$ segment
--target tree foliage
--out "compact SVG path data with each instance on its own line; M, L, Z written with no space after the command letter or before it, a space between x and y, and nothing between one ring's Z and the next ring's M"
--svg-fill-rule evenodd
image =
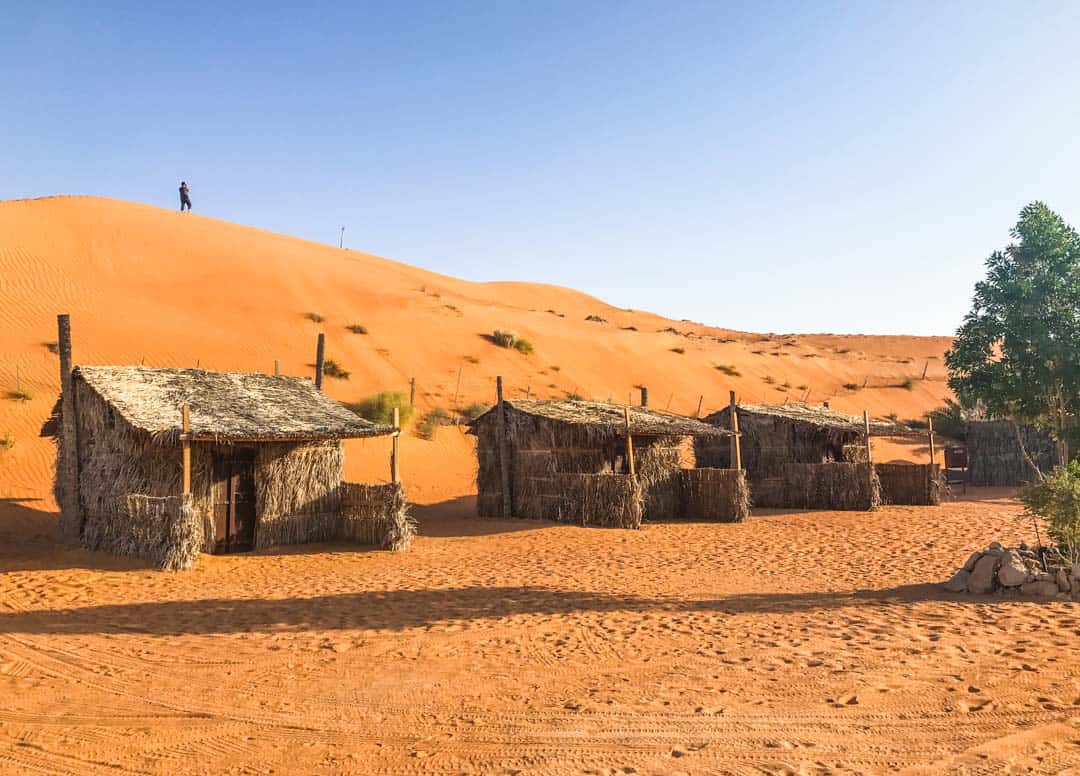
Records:
M1020 494L1021 501L1029 512L1047 519L1050 536L1071 565L1080 564L1080 462L1074 461L1057 469L1037 483L1025 487Z
M1026 206L1011 234L1015 241L1002 251L995 251L987 261L987 278L976 284L972 308L966 317L945 360L950 372L949 385L965 407L982 406L990 416L1011 417L1045 427L1058 437L1075 443L1077 435L1077 411L1080 407L1080 235L1057 214L1040 201Z

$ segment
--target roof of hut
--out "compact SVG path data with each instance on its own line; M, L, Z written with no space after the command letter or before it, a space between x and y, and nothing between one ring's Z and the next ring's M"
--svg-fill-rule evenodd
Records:
M190 406L191 439L210 441L299 441L369 437L392 433L392 428L371 423L318 391L310 379L252 373L230 373L191 369L173 369L136 366L82 366L74 369L74 377L81 380L97 393L131 426L157 437L178 438L181 432L181 407L186 404ZM41 431L43 435L54 435L58 429L59 403Z
M864 421L862 417L842 413L817 405L789 403L778 405L738 405L740 419L746 415L762 415L775 417L791 421L804 423L836 431L847 431L861 435L864 430ZM899 435L909 433L910 429L903 424L877 420L870 420L871 435ZM710 422L715 422L723 418L725 422L730 410L728 406L705 418Z
M601 402L572 400L516 400L504 400L505 405L520 413L564 423L609 429L614 432L624 432L626 406ZM723 436L731 433L695 419L636 406L630 406L629 413L631 431L635 434L646 436ZM493 408L470 423L473 429L480 420L493 412Z

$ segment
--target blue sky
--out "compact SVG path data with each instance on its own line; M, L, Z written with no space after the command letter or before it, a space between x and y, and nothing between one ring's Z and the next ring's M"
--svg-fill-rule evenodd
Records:
M345 224L345 244L471 280L537 280L577 288L616 304L748 331L951 334L961 320L988 253L1003 245L1022 205L1039 198L1080 224L1080 5L1063 3L694 3L688 2L310 3L21 3L6 4L0 23L0 66L7 77L0 93L0 199L67 193L95 194L175 207L179 179L190 182L196 212L333 244Z

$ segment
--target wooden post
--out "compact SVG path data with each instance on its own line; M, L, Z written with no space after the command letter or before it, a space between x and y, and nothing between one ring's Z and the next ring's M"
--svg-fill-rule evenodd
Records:
M531 386L527 386L526 395L526 400L530 400L531 398Z
M640 386L640 403L643 408L648 408L648 389L644 386Z
M926 380L929 363L929 359L925 363L924 368L921 379Z
M325 351L325 337L324 333L318 333L315 369L315 388L321 392L323 380L324 359Z
M504 519L512 516L512 497L510 479L510 467L505 412L504 414L503 384L501 376L497 376L497 408L496 431L499 450L501 486L502 494L502 511Z
M700 418L702 409L703 401L703 395L699 395L699 400L695 414L695 418Z
M827 399L823 401L823 406L826 410L830 408L830 403Z
M933 425L933 416L928 414L928 436L929 444L930 462L932 465L936 462L934 430Z
M280 376L280 363L278 359L274 359L274 376Z
M416 378L412 377L410 380L410 386L409 403L410 407L415 407L415 398Z
M399 446L400 426L399 407L393 407L393 421L394 431L392 435L391 466L391 483L397 483L400 481L399 462Z
M624 414L626 437L626 453L628 472L632 477L636 475L636 468L634 458L633 446L630 423L629 405L624 408Z
M190 409L188 404L184 404L181 409L182 417L182 491L183 495L191 495L191 443L189 437L191 429L190 416Z
M60 492L60 516L59 525L63 542L69 546L77 546L81 538L82 520L79 478L76 403L73 379L72 344L69 314L60 314L58 318L58 350L60 365L61 398L60 457L60 471L56 474Z
M733 433L730 443L730 462L733 469L742 469L741 452L741 440L739 434L737 411L736 391L729 391L729 410L731 418L731 430Z
M867 456L867 462L872 465L872 455L870 431L870 424L868 411L864 410L863 414L864 424L864 433Z
M452 408L456 410L458 406L458 399L460 388L460 384L463 366L459 364L459 371L458 369L457 379L452 407Z

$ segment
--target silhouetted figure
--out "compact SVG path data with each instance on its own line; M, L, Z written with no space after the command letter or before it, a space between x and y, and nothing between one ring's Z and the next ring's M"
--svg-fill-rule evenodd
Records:
M180 202L180 211L183 212L186 208L189 212L192 206L187 183L182 181L179 188Z

